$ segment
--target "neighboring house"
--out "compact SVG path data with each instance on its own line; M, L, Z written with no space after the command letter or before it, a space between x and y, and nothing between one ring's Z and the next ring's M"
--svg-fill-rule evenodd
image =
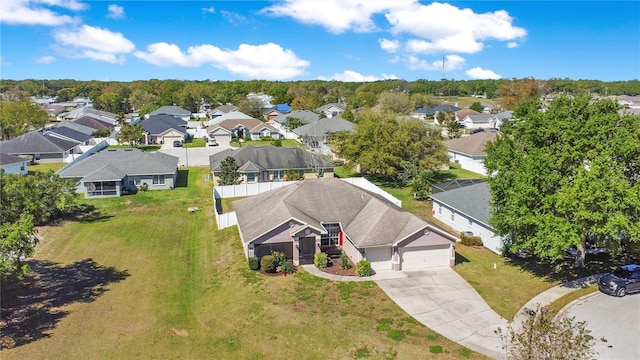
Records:
M229 156L235 159L240 177L240 183L254 183L284 180L286 170L297 170L305 179L322 178L333 178L333 170L335 166L318 155L296 147L255 146L245 146L239 149L226 149L209 157L211 170L214 178L214 185L218 184L221 163Z
M483 131L467 136L448 140L443 143L448 148L448 154L451 162L458 164L464 169L486 176L487 173L483 162L487 155L485 149L487 143L496 139L500 132L494 129Z
M274 251L281 251L296 264L313 264L314 253L341 248L354 263L365 259L371 262L373 271L412 269L453 266L455 259L455 243L457 238L411 213L404 210L380 196L336 178L307 180L233 202L245 256L260 258Z
M484 247L498 254L502 254L502 240L499 236L495 235L493 227L489 224L491 196L488 183L483 182L446 191L432 194L430 197L433 203L433 214L434 218L460 232L471 232L475 236L479 236L482 240Z
M238 111L238 110L237 106L230 104L226 104L216 107L216 108L209 111L209 118L213 120L214 119L232 112Z
M107 149L73 162L58 171L58 175L63 178L72 178L77 179L77 192L82 193L88 198L119 196L131 191L135 191L145 184L149 190L158 190L171 189L175 187L178 168L178 158L161 152L145 152L135 148L125 149Z
M98 110L88 107L84 106L58 115L58 121L67 120L72 120L78 119L85 116L90 116L96 119L106 122L110 124L115 125L117 121L118 115L108 112Z
M287 104L276 104L275 109L282 114L286 114L292 111L292 107Z
M81 143L74 141L65 140L52 134L43 134L37 131L31 131L22 135L0 142L0 150L4 153L14 155L23 155L32 157L36 161L47 163L61 163L67 161L71 161L73 155L81 153L80 147Z
M231 112L215 118L211 120L204 122L203 125L208 127L209 126L217 124L226 120L230 120L230 119L234 120L243 119L254 119L254 118L237 110Z
M318 113L324 113L325 117L327 118L331 118L336 117L340 115L345 111L345 107L339 104L335 103L331 103L320 107L315 111Z
M272 107L271 101L273 100L273 96L267 94L259 93L254 93L252 92L246 95L246 100L259 100L262 104L262 108L268 108Z
M147 118L157 115L170 115L181 119L188 122L192 117L192 113L187 110L177 106L163 106L151 112L146 115Z
M171 115L162 114L164 115L154 115L145 120L140 123L145 132L144 144L170 144L175 141L179 141L183 142L187 137L187 121Z
M115 130L115 125L90 116L83 116L83 117L73 120L73 123L79 124L87 127L93 129L93 132L100 130L107 129L111 131Z
M462 109L455 112L456 118L457 121L462 123L462 120L469 115L477 115L481 114L481 113L471 109Z
M493 128L499 128L505 120L512 118L512 111L505 111L495 114L490 114L468 115L461 121L467 129L486 128L484 129Z
M82 125L69 122L66 121L61 123L56 124L52 127L43 130L42 133L43 135L47 135L59 138L63 140L71 141L76 142L83 145L91 145L93 137L91 134L93 130ZM82 131L77 127L82 127L88 130ZM67 126L71 124L76 126ZM85 133L90 130L89 134Z
M439 105L435 107L429 108L418 108L409 115L418 119L433 121L437 124L437 119L436 117L439 112L451 111L455 113L461 109L455 105L456 106L450 105Z
M29 160L18 156L4 153L0 153L0 169L6 174L19 174L24 175L28 174L27 165Z
M340 117L333 117L331 118L325 118L313 123L301 126L293 130L294 133L298 135L302 142L312 147L318 147L320 144L325 143L332 138L333 134L343 131L353 132L355 129L355 124Z
M274 107L272 108L268 108L263 110L263 117L268 121L272 120L277 116L283 114Z
M292 118L298 119L302 125L304 125L316 122L320 119L319 115L314 112L307 110L297 110L287 114L282 114L275 117L272 121L281 125L282 126L286 126L287 122Z
M229 144L234 136L235 137L246 139L249 138L254 141L258 141L262 138L269 137L275 139L280 139L281 135L277 129L262 121L252 118L247 119L227 119L210 126L206 129L208 135L210 139L215 139L218 144Z

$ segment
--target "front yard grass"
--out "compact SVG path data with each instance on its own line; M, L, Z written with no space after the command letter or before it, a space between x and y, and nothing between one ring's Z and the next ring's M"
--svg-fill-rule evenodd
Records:
M210 182L202 181L208 167L183 169L180 177L188 177L188 186L177 186L174 190L142 192L117 198L82 201L94 213L81 219L39 229L41 242L31 263L36 272L20 287L2 291L2 347L1 356L3 360L35 358L107 358L118 359L141 358L161 359L180 358L253 359L284 358L307 359L340 359L361 357L395 359L424 358L426 349L438 349L438 359L484 358L426 328L410 317L386 296L373 282L351 283L332 282L314 277L302 271L292 276L264 276L249 270L240 245L239 235L235 227L218 231L215 224ZM18 326L6 324L7 319L18 321ZM21 299L20 306L12 307L17 296ZM198 207L196 212L189 212L188 207Z

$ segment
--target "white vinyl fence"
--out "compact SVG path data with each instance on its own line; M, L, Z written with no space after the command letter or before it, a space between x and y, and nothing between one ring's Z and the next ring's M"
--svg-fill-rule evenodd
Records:
M237 218L235 212L222 213L222 209L220 199L225 198L243 197L256 195L268 191L290 185L295 183L295 181L285 181L281 182L272 182L219 186L214 187L213 193L215 208L216 221L219 229L237 225ZM401 201L378 187L364 178L344 178L343 180L370 192L378 194L399 207L402 205Z

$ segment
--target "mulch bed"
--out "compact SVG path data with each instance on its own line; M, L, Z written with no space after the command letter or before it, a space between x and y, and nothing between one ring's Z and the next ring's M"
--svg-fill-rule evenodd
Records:
M331 274L343 276L357 276L355 270L355 265L349 260L350 265L349 269L342 269L340 266L340 258L333 258L329 260L328 265L326 269L320 269L324 272Z

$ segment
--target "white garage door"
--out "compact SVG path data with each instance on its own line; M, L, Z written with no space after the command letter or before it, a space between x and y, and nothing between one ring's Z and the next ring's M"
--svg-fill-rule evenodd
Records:
M401 262L401 270L449 266L449 245L443 245L440 246L410 247L400 248Z
M227 145L230 143L230 139L229 135L225 134L223 135L214 135L214 138L218 144L222 144Z
M371 268L374 270L391 270L391 247L387 247L385 248L367 248L365 251L365 257L371 264Z

